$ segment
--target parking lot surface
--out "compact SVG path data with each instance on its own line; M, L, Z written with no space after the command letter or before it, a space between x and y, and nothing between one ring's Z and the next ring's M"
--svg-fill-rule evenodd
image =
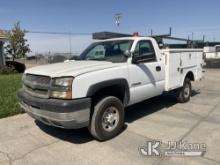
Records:
M126 125L122 133L115 138L106 142L100 142L93 139L86 128L77 130L65 130L46 126L35 121L26 114L19 115L0 120L0 164L5 165L9 165L13 164L20 165L53 165L94 164L133 164L137 165L156 164L182 164L191 165L200 164L209 165L220 164L220 85L220 69L207 69L205 79L201 81L193 84L193 95L189 103L183 104L176 103L175 98L171 95L166 94L146 101L128 108L126 114ZM164 146L170 141L186 141L192 143L206 143L206 151L202 157L165 157L167 156L156 157L142 156L139 151L139 147L144 146L146 142L152 140L161 140Z

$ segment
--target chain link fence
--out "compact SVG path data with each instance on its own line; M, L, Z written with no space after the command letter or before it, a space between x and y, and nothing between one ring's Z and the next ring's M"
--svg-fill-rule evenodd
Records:
M25 58L17 59L16 61L20 62L25 64L27 68L40 65L51 64L65 61L65 60L69 59L74 56L79 56L82 51L92 43L92 34L74 33L67 33L47 32L39 32L35 33L27 33L26 37L30 46L31 51ZM10 60L10 57L7 58Z

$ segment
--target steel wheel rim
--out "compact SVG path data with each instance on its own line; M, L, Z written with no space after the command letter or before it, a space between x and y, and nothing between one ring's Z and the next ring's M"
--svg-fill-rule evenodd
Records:
M184 90L184 97L187 98L189 97L190 93L190 88L189 84L186 84Z
M117 108L112 106L110 107L108 107L103 114L102 119L102 127L105 131L109 132L115 129L117 126L119 122L119 112Z

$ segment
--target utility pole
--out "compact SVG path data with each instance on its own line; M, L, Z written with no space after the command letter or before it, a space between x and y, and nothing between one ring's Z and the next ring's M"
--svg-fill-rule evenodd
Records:
M114 17L115 19L115 23L117 27L117 31L119 32L120 22L121 24L122 13L116 13Z
M169 30L169 34L171 37L172 33L172 27L170 27Z
M153 29L151 29L151 36L153 36Z
M216 40L215 36L214 38L213 36L213 42L217 41Z
M69 49L70 53L69 51L70 55L69 55L71 59L72 51L72 46L71 33L69 33Z
M203 42L205 42L205 35L203 35Z
M194 40L194 32L192 32L192 40Z

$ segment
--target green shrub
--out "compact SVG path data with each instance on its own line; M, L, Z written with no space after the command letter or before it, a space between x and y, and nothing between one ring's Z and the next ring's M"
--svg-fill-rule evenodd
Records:
M17 73L17 72L13 66L7 67L9 66L0 66L0 74L12 74Z
M14 67L15 70L19 73L24 73L24 72L26 68L24 64L22 63L21 63L14 61L6 61L6 66L10 67Z

